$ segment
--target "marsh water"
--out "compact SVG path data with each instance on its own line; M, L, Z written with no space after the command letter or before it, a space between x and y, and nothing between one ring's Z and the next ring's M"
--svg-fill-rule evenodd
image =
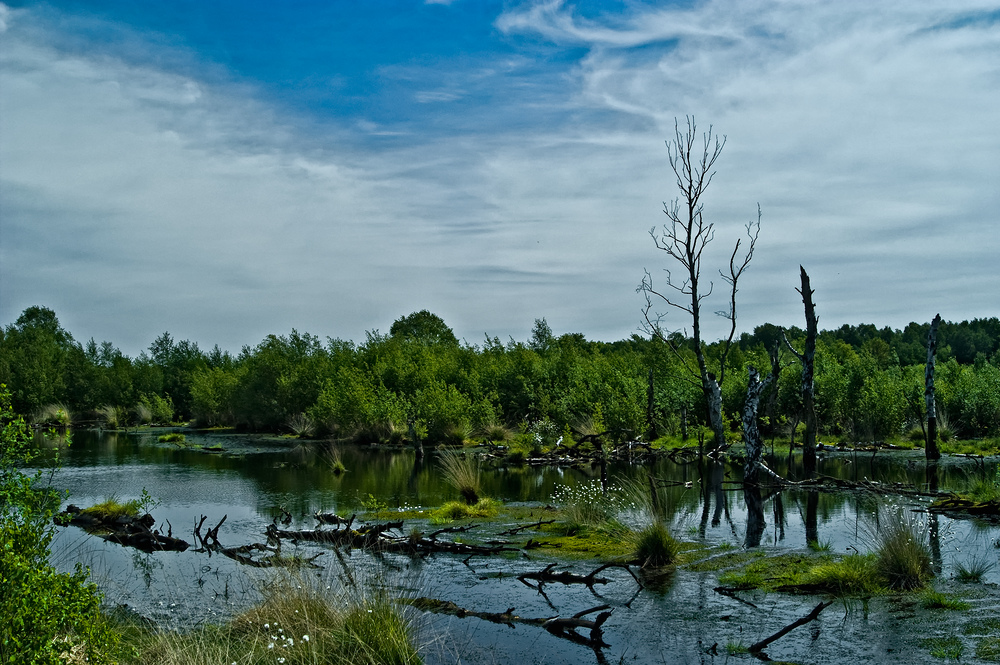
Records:
M625 570L607 570L608 583L595 586L548 584L542 594L515 579L519 573L539 570L556 560L528 552L502 557L435 555L422 558L353 551L344 553L354 576L367 576L401 595L440 598L480 612L501 612L512 607L524 617L569 616L598 605L611 605L613 614L604 626L607 648L596 651L531 626L506 627L478 619L413 612L427 663L699 663L732 661L726 645L752 643L776 631L816 606L817 597L748 593L740 600L717 593L716 573L679 569L640 588ZM67 502L86 507L113 496L123 500L139 498L143 490L160 502L151 510L161 530L190 541L200 515L212 526L227 516L218 538L226 547L265 541L264 530L285 508L292 516L291 528L314 529L316 510L347 515L378 505L390 511L435 506L458 497L442 478L432 452L418 462L411 450L341 446L338 451L348 473L333 475L325 445L239 436L187 437L201 449L157 442L157 433L76 432L71 446L59 448L61 466L52 477L51 484L69 491ZM675 484L665 494L671 529L679 539L729 550L806 551L807 539L830 545L831 552L868 551L873 524L909 510L927 525L939 586L960 594L973 605L971 616L996 612L1000 565L989 568L982 585L961 585L953 580L957 565L997 564L1000 529L988 523L928 515L924 497L862 492L819 493L791 490L765 496L748 512L739 465L699 463L678 464L663 458L649 465L616 461L603 470L611 488L653 476ZM101 540L76 527L63 527L53 541L53 560L60 568L88 565L108 600L167 627L183 629L205 622L217 622L258 599L271 571L248 568L222 556L193 551L145 553ZM815 621L769 646L770 658L800 662L924 662L931 657L916 636L955 635L969 614L923 612L912 599L890 597L835 603ZM513 504L536 507L539 520L559 487L601 483L602 470L595 466L485 466L482 494ZM919 452L820 456L819 474L852 480L873 479L919 490L926 487L925 466ZM322 566L306 573L331 586L343 584L344 567L326 545L285 543L285 550L312 557ZM976 474L994 474L995 462L942 461L936 482L942 489L963 487ZM560 562L560 566L587 575L597 564L581 560ZM798 473L781 458L768 462L781 475ZM641 524L642 513L625 509L622 520ZM220 444L225 452L207 452L212 444ZM417 519L403 529L428 526ZM525 536L510 537L512 544L528 540Z

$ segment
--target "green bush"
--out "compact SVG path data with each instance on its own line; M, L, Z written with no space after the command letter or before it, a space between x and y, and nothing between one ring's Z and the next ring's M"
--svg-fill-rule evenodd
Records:
M73 574L60 573L48 563L49 548L54 532L52 521L61 499L58 492L39 483L41 471L29 476L20 470L22 466L31 462L30 433L22 418L14 415L6 386L0 386L0 419L3 425L0 440L0 617L0 663L65 663L71 653L93 663L108 662L117 646L117 638L100 616L101 597L94 585L88 582L88 572L78 565Z

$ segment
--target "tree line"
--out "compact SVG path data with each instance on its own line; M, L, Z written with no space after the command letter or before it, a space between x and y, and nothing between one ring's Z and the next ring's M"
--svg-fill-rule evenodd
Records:
M587 340L582 334L554 335L544 319L536 320L530 339L520 341L486 337L480 345L458 341L446 323L429 311L415 312L396 321L387 334L372 330L361 344L292 331L286 335L272 335L234 356L216 347L207 352L188 340L176 341L166 331L134 359L107 342L78 343L49 308L30 307L0 332L0 382L9 386L15 410L54 425L97 421L115 426L191 421L198 426L343 438L369 442L402 441L415 434L431 442L467 440L506 430L546 440L596 433L623 440L688 435L709 424L700 387L683 366L696 360L693 341L675 333L667 338L636 336L612 343ZM860 325L819 332L815 372L816 413L821 435L858 440L883 440L904 435L923 421L924 362L928 324L911 323L901 330ZM970 438L1000 435L1000 319L991 318L941 324L938 333L938 398L943 436ZM748 366L771 367L768 351L779 341L783 329L768 323L738 337L725 355L725 369L732 378L721 389L727 436L737 437ZM782 355L781 374L761 400L764 435L789 434L801 419L801 368L790 355ZM722 341L704 346L709 361L717 364L724 351ZM805 337L802 329L783 330L794 345Z

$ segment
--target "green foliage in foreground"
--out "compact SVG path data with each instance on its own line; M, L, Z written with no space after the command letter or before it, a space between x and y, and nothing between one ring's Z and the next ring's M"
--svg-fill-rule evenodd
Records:
M383 595L366 596L358 592L331 589L317 581L294 577L282 577L271 584L262 603L225 624L205 626L186 633L159 631L151 633L136 628L130 635L129 642L136 646L137 656L133 662L144 665L185 665L192 663L211 665L229 665L234 662L247 665L283 663L290 665L415 665L421 662L416 646L414 627L397 603Z
M31 433L21 417L14 415L6 385L0 388L0 419L2 426L0 437L0 618L0 663L33 663L44 664L65 662L71 657L93 663L110 662L117 649L117 637L100 615L101 598L95 586L88 582L88 572L78 565L73 574L59 573L48 562L49 548L54 532L52 519L59 506L60 494L43 484L41 471L29 476L20 470L33 459L29 445Z

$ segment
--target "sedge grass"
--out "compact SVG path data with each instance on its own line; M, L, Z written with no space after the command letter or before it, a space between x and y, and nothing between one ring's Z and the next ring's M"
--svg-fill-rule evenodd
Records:
M923 587L933 575L930 550L927 544L924 531L908 513L900 512L892 516L876 529L874 536L875 544L876 570L892 590L913 590Z
M666 566L674 563L680 550L680 544L671 534L667 527L660 520L654 520L650 525L640 530L636 535L636 557L640 562L641 568L653 568Z
M462 454L454 452L445 452L440 455L439 461L445 482L456 489L469 506L477 504L480 499L479 494L481 490L480 471L480 466L477 460L469 454Z
M135 663L154 665L185 665L192 663L211 665L247 664L326 665L410 665L422 662L415 641L415 627L399 604L380 591L332 590L321 583L290 574L281 576L266 587L264 601L223 624L202 626L187 632L156 631L151 633L138 631L131 638L136 654Z

